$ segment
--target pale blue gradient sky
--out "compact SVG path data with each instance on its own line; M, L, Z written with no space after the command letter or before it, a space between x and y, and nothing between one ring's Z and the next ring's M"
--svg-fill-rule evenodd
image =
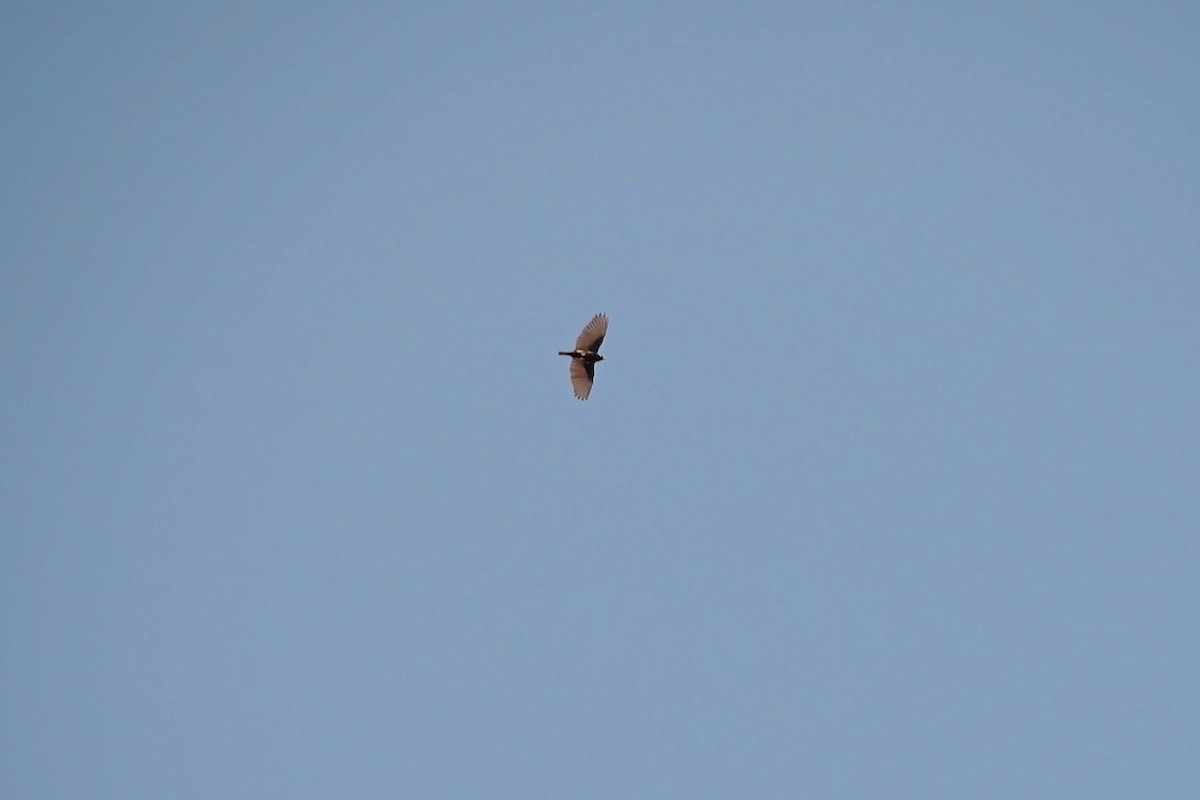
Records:
M7 4L0 13L0 369L0 492L0 796L16 798L836 798L1191 797L1200 794L1200 44L1200 12L1186 4L682 3L173 4ZM596 311L613 318L591 401L573 399L561 350Z

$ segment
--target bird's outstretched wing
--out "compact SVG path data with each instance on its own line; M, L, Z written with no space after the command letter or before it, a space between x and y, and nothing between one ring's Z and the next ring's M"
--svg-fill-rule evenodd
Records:
M576 397L581 400L586 400L590 394L593 383L594 373L594 365L583 361L582 359L572 358L570 362L569 373L573 390Z
M584 328L577 339L576 344L576 349L587 351L597 351L604 339L609 321L608 317L604 314L596 314Z

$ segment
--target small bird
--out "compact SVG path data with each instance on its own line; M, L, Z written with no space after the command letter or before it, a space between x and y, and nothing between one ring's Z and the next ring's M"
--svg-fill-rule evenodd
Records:
M604 340L609 321L607 315L601 313L595 315L578 336L575 349L571 351L559 351L559 355L571 357L569 372L573 390L576 397L581 400L585 400L589 397L594 378L594 364L605 359L597 351Z

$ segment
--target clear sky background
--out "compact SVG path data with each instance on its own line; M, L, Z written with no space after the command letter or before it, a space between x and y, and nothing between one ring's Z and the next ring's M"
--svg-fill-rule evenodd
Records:
M1200 10L1188 3L438 3L6 3L0 15L0 370L0 795L9 798L1128 798L1200 797ZM613 319L591 400L575 401L559 351L601 310Z

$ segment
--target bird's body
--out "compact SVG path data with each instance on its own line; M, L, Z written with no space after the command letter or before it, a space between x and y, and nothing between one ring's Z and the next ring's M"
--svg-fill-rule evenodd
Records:
M594 378L594 364L605 359L597 352L604 339L608 324L608 317L604 314L596 314L578 336L575 349L570 351L559 351L559 355L569 356L571 360L569 372L574 393L579 400L586 400L590 394Z

